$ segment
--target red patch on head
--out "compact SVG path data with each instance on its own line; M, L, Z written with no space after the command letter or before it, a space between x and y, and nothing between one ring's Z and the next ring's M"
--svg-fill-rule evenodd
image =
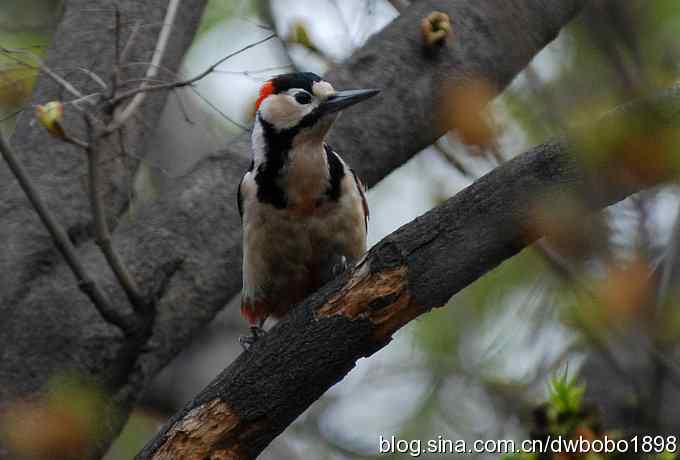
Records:
M264 83L260 90L260 93L258 98L255 104L256 110L259 110L259 108L263 100L274 92L274 85L272 81L266 81L268 82Z

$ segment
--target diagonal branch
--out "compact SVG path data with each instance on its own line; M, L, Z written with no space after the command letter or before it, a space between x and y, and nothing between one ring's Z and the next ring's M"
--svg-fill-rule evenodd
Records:
M317 399L351 370L358 359L370 356L388 343L395 332L423 313L446 304L451 297L487 272L544 236L536 232L534 205L567 196L580 196L593 211L609 205L645 187L671 179L671 175L640 180L634 166L611 164L599 170L580 163L574 153L579 148L564 141L554 141L536 147L497 168L443 204L401 228L381 241L348 273L323 288L296 308L250 349L242 354L168 423L135 459L204 458L252 459ZM651 139L680 126L680 119L674 115L680 105L680 85L658 96L656 102L675 108L661 111L660 123L648 126L643 134ZM644 101L610 115L594 128L596 133L638 115L648 116L650 105ZM642 133L625 132L624 136L632 137ZM624 150L628 139L624 137L620 144ZM607 152L615 159L620 152Z

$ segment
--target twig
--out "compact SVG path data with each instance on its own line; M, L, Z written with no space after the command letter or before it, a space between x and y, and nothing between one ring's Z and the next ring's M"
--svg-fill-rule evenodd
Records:
M197 82L214 71L216 67L232 57L269 40L277 36L273 34L260 40L250 44L222 58L218 61L199 74L189 79L170 83L152 86L145 86L143 85L138 88L133 89L120 94L111 101L115 104L130 97L135 96L139 93L177 88L191 85Z
M36 66L29 63L13 55L16 53L28 54L37 62L37 68L41 70L53 80L77 98L83 98L83 94L70 83L46 66L42 60L33 53L26 51L22 51L14 50L3 47L0 46L0 51L7 55L8 57L16 62L21 64L30 68L36 68Z
M455 155L453 152L451 152L438 141L431 145L435 148L435 149L440 155L445 160L455 169L463 176L467 178L475 179L475 175L471 173Z
M7 120L16 116L25 110L26 110L31 107L29 106L25 106L18 109L0 117L0 123L1 123Z
M203 102L220 115L226 120L246 132L248 132L249 128L230 117L220 109L194 87L189 87Z
M158 66L162 61L169 41L170 35L178 10L180 0L170 0L166 12L163 25L159 34L159 37L152 57L151 64L148 68L145 76L150 79L155 78L158 72ZM146 96L146 91L141 91L136 94L133 99L121 112L114 115L114 120L107 129L108 132L113 132L126 122L136 111L142 104ZM146 83L142 83L138 89L142 90L149 87ZM113 98L113 106L117 107L117 98Z
M235 56L245 51L276 37L276 34L271 34L266 37L262 39L250 44L243 47L238 50L233 52L222 58L205 70L196 76L183 82L179 82L181 86L184 86L192 84L202 79L216 69L216 67Z
M173 94L178 104L178 106L186 122L191 125L195 125L195 123L191 118L189 115L181 96L180 92L176 91L173 91L172 95Z
M88 76L104 90L108 88L108 87L103 79L98 75L85 67L78 67L75 69L79 70L84 73Z
M215 69L213 72L222 74L243 75L249 76L255 74L271 72L281 70L289 69L293 69L295 67L290 64L274 66L264 68L238 71L222 70Z
M0 134L0 151L41 220L49 232L57 247L66 261L77 280L80 288L90 299L104 319L108 322L118 327L124 332L129 333L135 329L135 324L119 312L114 309L99 286L89 275L77 255L76 251L64 229L57 221L46 206L23 166L19 162L6 140Z
M120 78L120 65L121 61L120 56L121 52L120 47L120 29L121 31L120 11L117 3L114 3L115 12L114 13L114 63L111 75L111 83L110 98L112 98L116 95Z
M103 137L96 132L95 121L91 115L86 115L85 118L91 138L87 148L90 197L95 229L95 240L133 307L139 315L148 315L151 304L142 295L136 282L129 272L123 261L112 245L110 232L104 210L100 187L101 181L98 143Z
M62 140L86 150L89 148L89 145L85 142L73 136L66 134L68 133L63 133Z
M127 42L125 46L121 52L119 58L120 62L122 63L126 62L129 54L142 26L142 22L138 20L134 24L130 34Z

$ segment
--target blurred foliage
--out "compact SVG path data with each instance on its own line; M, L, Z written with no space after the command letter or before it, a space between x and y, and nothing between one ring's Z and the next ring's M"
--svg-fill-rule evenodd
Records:
M49 43L49 38L56 24L57 19L61 11L61 1L53 0L3 0L3 6L0 10L0 48L13 49L24 49L40 57L44 56L45 48ZM19 63L4 53L0 52L0 133L9 133L14 125L14 114L29 101L37 73L36 69Z
M111 410L107 395L94 383L77 375L69 374L53 376L48 384L46 395L39 400L30 402L17 402L4 412L0 421L0 437L4 443L17 458L45 459L58 458L81 458L88 449L101 438L105 432L104 421Z
M566 371L561 375L553 375L548 384L549 392L547 401L534 409L530 436L532 440L550 441L555 440L560 436L564 439L577 440L581 438L590 441L604 437L605 433L601 430L598 411L594 406L584 403L585 384L579 384L576 376L569 378ZM521 452L503 456L502 460L515 460L542 459L567 460L573 458L581 458L591 460L609 458L591 453L570 454L563 452L554 452L553 454Z
M473 79L466 82L457 82L453 85L446 85L443 92L443 103L441 109L444 128L454 132L462 143L470 146L487 147L491 145L496 136L490 121L487 106L497 92L495 88L490 83L480 79Z
M476 281L453 299L448 307L436 309L418 320L413 331L415 343L426 353L426 357L433 372L446 375L455 367L458 345L464 331L479 327L488 315L497 315L499 306L507 305L507 301L515 292L524 290L525 286L534 281L538 275L545 272L545 265L534 250L526 250L502 264Z
M560 414L577 414L581 411L583 403L583 398L585 391L585 385L577 383L577 377L568 378L567 372L560 376L555 374L549 383L549 408L548 415L557 422Z
M533 76L526 73L522 83L505 92L502 98L512 116L522 127L529 137L529 143L537 143L561 128L556 122L566 122L569 126L592 122L593 118L630 99L630 91L647 92L656 88L665 87L677 80L680 73L680 61L676 58L680 52L680 43L677 39L680 29L680 3L675 0L634 0L627 2L619 2L632 25L613 24L601 16L591 15L595 20L588 21L584 16L578 18L562 32L558 40L563 48L559 53L559 58L550 63L552 76L547 78L536 75L536 62L532 66ZM625 73L632 74L632 82L627 81Z
M315 53L321 54L321 52L316 46L312 40L309 34L308 27L304 22L300 21L296 21L292 26L286 39L286 43L299 45L304 48Z
M200 34L212 28L237 12L240 3L244 3L233 0L209 0L207 4L199 27L198 32Z
M63 0L3 0L0 12L0 30L5 31L11 31L19 34L30 32L44 33L46 29L51 29L55 26L57 18L61 12Z

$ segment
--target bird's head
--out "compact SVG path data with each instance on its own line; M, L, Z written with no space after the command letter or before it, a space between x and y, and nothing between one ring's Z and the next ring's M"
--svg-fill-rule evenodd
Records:
M300 135L314 139L323 138L340 111L375 95L380 91L373 89L341 91L336 91L331 84L314 73L304 72L280 75L266 82L261 88L259 97L256 103L257 116L259 120L278 133L289 133L295 136Z

